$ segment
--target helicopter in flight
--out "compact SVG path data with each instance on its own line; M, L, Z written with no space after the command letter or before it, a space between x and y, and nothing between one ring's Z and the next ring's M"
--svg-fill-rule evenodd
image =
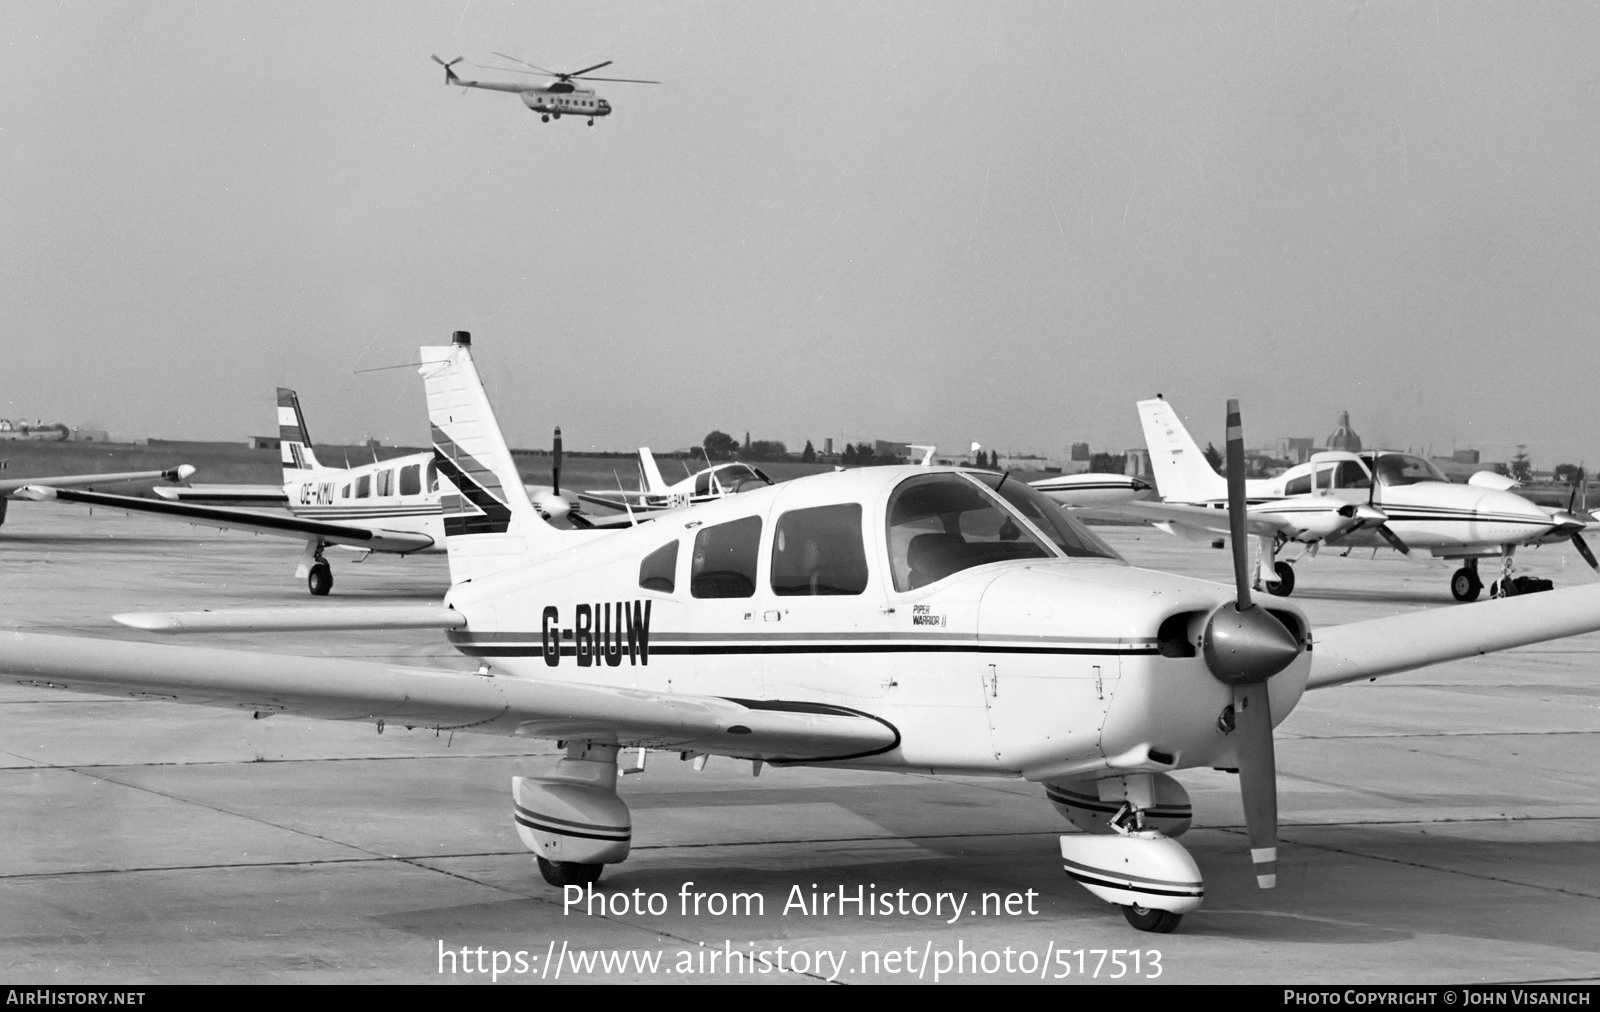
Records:
M566 73L550 71L506 54L495 52L495 56L520 64L529 69L488 67L482 68L553 78L549 83L509 83L467 80L457 77L452 67L463 60L460 56L448 62L433 53L431 58L445 68L446 85L506 92L518 95L529 110L540 114L542 123L565 116L587 117L587 124L592 127L596 118L608 115L613 111L610 103L597 95L594 89L574 82L599 81L629 83L660 84L655 81L584 76L611 64L609 60L575 72Z

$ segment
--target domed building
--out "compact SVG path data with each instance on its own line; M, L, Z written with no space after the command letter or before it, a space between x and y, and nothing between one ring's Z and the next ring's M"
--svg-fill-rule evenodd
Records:
M1326 442L1326 449L1335 451L1359 452L1362 448L1362 442L1359 436L1351 427L1348 411L1342 411L1338 425Z

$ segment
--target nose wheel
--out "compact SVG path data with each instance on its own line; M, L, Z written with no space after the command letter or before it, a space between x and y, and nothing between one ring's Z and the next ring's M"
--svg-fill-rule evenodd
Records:
M1182 915L1164 910L1147 908L1137 905L1122 905L1121 909L1128 923L1138 930L1154 933L1172 933L1182 920Z
M1277 561L1274 565L1274 571L1278 578L1276 583L1268 583L1265 588L1272 596L1287 597L1293 592L1295 584L1295 576L1293 567L1287 561Z

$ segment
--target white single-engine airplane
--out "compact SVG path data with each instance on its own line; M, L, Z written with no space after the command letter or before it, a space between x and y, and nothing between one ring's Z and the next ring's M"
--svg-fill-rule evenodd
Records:
M23 492L28 498L82 503L170 517L190 523L300 539L305 543L295 575L306 580L311 595L326 596L334 584L331 566L324 553L330 545L359 551L402 554L444 551L444 527L440 505L440 480L433 453L420 453L347 468L329 467L317 460L295 391L278 387L277 396L284 498L290 515L242 510L186 501L163 501L47 487L33 480ZM538 498L538 507L547 520L568 516L570 506L557 489ZM554 470L558 486L561 462L560 430L556 430Z
M801 478L616 531L561 530L542 520L524 492L474 368L464 333L452 345L421 350L438 471L453 489L442 498L452 588L442 606L393 608L387 625L438 626L478 670L452 672L369 662L17 633L0 634L0 669L24 683L93 692L129 692L250 710L558 741L566 752L539 775L512 778L515 828L551 884L585 884L629 855L634 827L618 785L618 750L642 748L771 764L1018 777L1033 782L1079 832L1059 838L1065 871L1143 930L1169 931L1202 901L1202 875L1178 838L1191 824L1191 802L1173 772L1190 768L1237 768L1258 885L1275 885L1277 798L1272 730L1306 691L1600 628L1600 585L1314 630L1290 601L1254 602L1246 563L1243 445L1235 402L1228 404L1228 486L1233 507L1235 589L1133 567L1033 488L1000 475L947 467L877 466ZM352 627L385 608L127 614L118 621L149 630Z
M1319 547L1391 548L1409 556L1413 549L1427 549L1434 558L1463 560L1451 579L1451 591L1458 601L1475 601L1482 589L1477 560L1490 556L1502 559L1502 574L1491 596L1511 596L1519 591L1510 575L1517 547L1570 539L1590 567L1600 567L1581 534L1587 524L1570 511L1547 509L1505 490L1510 482L1484 472L1465 485L1452 483L1425 458L1389 451L1326 451L1274 478L1247 481L1247 531L1257 539L1260 567L1257 585L1280 597L1293 592L1295 569L1276 556L1290 542L1299 542L1313 558ZM1137 402L1161 502L1130 502L1117 507L1120 512L1149 520L1169 531L1203 541L1231 533L1226 481L1213 470L1168 402L1160 398Z
M639 447L640 470L645 488L638 490L591 490L576 494L580 503L613 511L649 514L717 500L727 495L740 493L774 484L773 480L758 468L742 462L727 462L710 466L670 485L664 480L650 447Z
M172 468L150 471L48 476L0 480L0 525L5 522L9 500L15 498L32 498L23 491L29 487L46 487L56 489L82 488L110 484L140 481L157 481L180 482L186 480L196 472L193 466L185 464Z

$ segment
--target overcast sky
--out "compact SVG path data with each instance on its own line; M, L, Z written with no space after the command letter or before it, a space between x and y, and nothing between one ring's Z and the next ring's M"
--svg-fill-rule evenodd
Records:
M425 441L421 385L412 370L355 371L415 361L415 348L468 328L510 442L539 447L559 423L570 447L690 446L711 429L786 441L883 438L1052 453L1073 440L1117 450L1142 443L1133 401L1163 391L1204 441L1220 442L1224 398L1240 397L1251 443L1289 434L1326 438L1344 408L1369 446L1479 446L1494 460L1527 442L1538 466L1600 457L1595 397L1600 286L1600 6L1593 3L604 3L13 2L0 5L7 85L0 91L0 310L5 356L0 415L99 424L120 435L231 439L274 431L273 387L298 388L315 438ZM450 89L428 54L466 55L468 77L516 79L477 68L495 49L561 69L614 59L601 75L661 79L662 85L600 84L615 113L590 129L575 119L543 124L511 95Z

